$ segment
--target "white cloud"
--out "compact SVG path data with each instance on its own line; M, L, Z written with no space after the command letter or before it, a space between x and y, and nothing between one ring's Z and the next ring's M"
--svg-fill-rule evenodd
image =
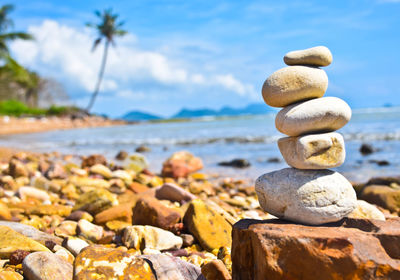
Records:
M158 52L140 49L137 43L138 39L133 35L129 35L117 41L118 47L110 50L102 88L103 91L112 92L119 97L130 98L135 95L138 99L143 97L144 93L138 95L137 93L146 89L131 89L138 84L149 84L161 87L165 86L190 87L214 87L233 92L241 96L252 95L254 91L252 85L244 84L231 74L208 73L193 73L181 66L181 64ZM29 26L28 31L35 36L36 41L16 41L12 43L11 48L18 61L43 75L54 77L69 86L89 94L93 89L96 81L103 52L103 45L99 46L95 52L91 53L92 44L95 37L91 29L79 29L64 25L52 20L45 20L39 25ZM185 65L190 65L190 62L185 61Z

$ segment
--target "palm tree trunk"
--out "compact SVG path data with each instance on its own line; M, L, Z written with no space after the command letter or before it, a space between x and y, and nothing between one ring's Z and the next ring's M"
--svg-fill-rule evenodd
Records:
M101 67L99 72L98 79L95 89L90 100L89 104L86 109L86 113L87 111L89 113L94 104L96 98L99 92L105 69L108 53L109 45L110 41L106 40L105 43L104 51L102 60Z

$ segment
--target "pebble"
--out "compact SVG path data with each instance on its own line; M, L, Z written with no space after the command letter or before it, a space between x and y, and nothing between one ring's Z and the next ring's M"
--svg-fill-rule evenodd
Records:
M262 93L265 103L273 107L284 107L294 103L309 99L322 97L326 92L328 85L328 78L324 70L318 68L305 66L288 66L277 71L267 78L262 88Z
M324 169L336 167L342 165L345 159L345 149L343 137L339 133L333 132L332 133L316 134L294 137L290 137L280 138L278 141L278 145L281 153L286 162L292 167L300 169Z
M315 47L309 48L308 49L292 51L288 53L284 56L284 62L288 65L304 65L323 66L327 66L331 64L333 59L330 51L327 47L323 46L319 46Z
M68 238L64 240L64 247L65 247L75 256L76 256L80 253L82 249L90 245L85 241L79 238L75 237L68 237Z
M37 199L44 202L50 200L50 196L49 195L46 191L38 189L37 188L24 186L19 188L18 193L20 197L22 200L26 200L29 197Z
M85 219L81 219L78 223L78 229L79 235L84 237L87 239L95 242L100 240L102 238L103 234L103 227L93 224Z
M302 170L290 168L280 170L265 174L259 177L256 181L256 190L260 204L263 210L277 217L301 223L315 225L338 221L350 213L356 208L357 202L356 194L351 184L340 174L336 172L328 170Z
M339 98L333 97L325 97L323 98L318 98L288 106L281 110L277 115L275 121L276 128L283 133L290 136L297 136L309 133L313 133L334 131L339 129L348 123L351 117L351 109L347 104L347 103Z
M155 193L156 198L160 200L169 200L173 202L187 202L192 200L196 198L196 196L187 191L181 187L177 186L176 184L170 183L166 183L161 186L161 187L157 188L157 189Z
M122 240L126 247L133 248L137 250L150 249L162 251L163 250L181 249L183 242L181 237L175 235L169 231L164 230L156 227L150 226L145 226L135 225L126 227L123 234Z
M86 211L93 215L98 213L106 209L118 204L118 201L114 195L105 189L99 188L101 189L94 189L81 195L76 201L75 205L73 210L81 210Z
M204 276L207 280L231 280L232 278L229 272L224 264L221 260L211 260L213 261L209 262L201 267L201 271Z
M56 279L63 280L72 280L73 274L73 266L69 263L63 258L57 255L50 252L34 252L36 253L29 254L24 260L22 264L24 275L27 280L52 280Z
M385 221L385 215L375 206L363 200L357 200L357 205L354 211L347 216L350 218L367 219L380 220Z

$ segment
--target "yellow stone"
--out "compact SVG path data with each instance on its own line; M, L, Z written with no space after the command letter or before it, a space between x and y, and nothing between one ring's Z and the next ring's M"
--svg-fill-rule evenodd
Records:
M232 227L223 217L208 206L200 199L192 200L184 217L184 223L199 242L202 247L210 252L215 249L219 248L223 246L227 247L231 247L232 240L231 239L231 235Z
M46 247L32 239L25 236L17 232L6 226L0 226L0 258L9 258L14 251L19 249L30 252L43 251L50 251Z

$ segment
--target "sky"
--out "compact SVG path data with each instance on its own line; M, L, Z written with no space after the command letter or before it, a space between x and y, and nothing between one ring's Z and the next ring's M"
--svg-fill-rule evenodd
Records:
M15 10L11 15L15 22L15 30L28 31L36 37L34 42L16 41L11 44L12 55L23 65L45 77L56 79L62 84L76 105L86 106L95 86L104 46L91 53L92 44L97 35L96 31L86 27L84 23L97 21L93 11L112 8L125 23L124 27L130 34L116 40L116 47L111 49L100 94L92 111L115 117L121 116L131 110L140 110L164 116L172 115L182 108L210 108L217 109L223 106L242 107L250 103L262 103L261 88L266 78L275 71L285 66L283 56L289 51L321 45L327 46L333 54L333 63L325 69L329 78L329 85L326 95L341 97L353 108L377 107L385 104L400 105L400 0L386 0L266 1L238 0L234 1L212 0L171 1L139 0L108 1L100 0L49 0L37 1L16 0L7 2L15 5Z

